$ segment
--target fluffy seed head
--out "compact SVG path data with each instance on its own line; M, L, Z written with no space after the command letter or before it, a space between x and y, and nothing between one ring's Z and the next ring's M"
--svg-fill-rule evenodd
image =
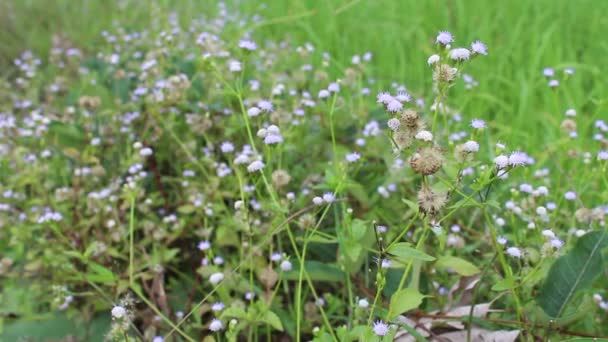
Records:
M429 142L433 140L433 136L431 132L429 131L423 130L416 133L415 138L418 140Z
M418 193L418 201L420 209L422 212L432 217L436 215L445 205L447 202L447 195L444 193L436 193L428 186L424 184Z
M443 161L443 155L440 149L436 147L427 146L422 148L416 153L412 157L410 160L410 164L414 171L420 174L425 175L430 175L435 173L441 168Z
M437 67L436 67L433 73L433 80L436 82L441 82L450 83L454 81L458 72L458 69L451 66L452 65L445 64L441 64Z

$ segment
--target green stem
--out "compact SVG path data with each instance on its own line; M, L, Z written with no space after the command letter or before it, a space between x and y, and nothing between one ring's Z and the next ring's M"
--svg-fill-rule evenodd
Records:
M135 219L134 215L135 203L135 194L131 193L130 196L131 196L130 201L129 227L129 282L130 286L134 286L134 275L133 277L134 269L134 223Z

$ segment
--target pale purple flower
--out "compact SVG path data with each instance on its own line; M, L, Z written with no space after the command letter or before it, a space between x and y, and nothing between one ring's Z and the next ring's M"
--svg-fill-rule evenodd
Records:
M286 272L291 271L292 267L292 263L288 260L283 260L280 265L281 270L284 272Z
M274 109L273 104L268 100L263 99L258 102L258 104L257 104L260 109L265 112L272 112Z
M389 331L389 325L381 321L377 321L373 323L373 328L372 328L375 335L380 336L385 336Z
M251 51L253 51L257 49L257 47L256 43L250 40L249 40L244 39L239 41L239 47L246 50Z
M318 97L322 99L327 98L330 96L330 92L328 90L324 89L323 89L319 91Z
M507 156L503 155L498 155L494 160L495 166L496 164L497 169L503 169L509 165L509 159Z
M548 86L554 88L558 86L559 86L559 81L555 79L553 79L548 82Z
M523 256L522 252L519 248L515 247L510 247L506 249L507 256L508 255L515 258L520 258Z
M322 197L323 201L329 204L333 203L335 200L335 195L332 193L331 193L327 192L329 193L324 193Z
M409 102L411 101L411 97L407 92L403 91L399 91L395 97L395 99L396 99L401 102Z
M487 54L487 46L482 42L478 40L471 44L471 49L474 54L488 55Z
M436 39L436 43L444 45L447 45L453 42L454 40L453 35L448 31L440 31L437 36Z
M574 69L572 68L565 68L564 71L566 74L571 75L575 73Z
M323 204L323 199L321 197L317 196L314 196L312 200L313 204L318 205L316 206L321 205Z
M254 106L254 107L249 108L247 111L248 116L250 117L254 117L258 116L261 112L260 108Z
M217 312L222 311L225 307L225 305L221 302L217 302L213 304L212 303L211 310Z
M577 196L576 192L572 191L569 191L565 193L564 196L565 199L570 201L575 200Z
M388 92L380 92L377 96L377 103L387 104L394 99L393 98Z
M387 110L390 112L396 112L400 111L403 107L403 104L396 99L394 97L387 105Z
M247 166L247 170L250 172L254 172L262 170L265 166L265 165L262 161L258 160L257 160L255 161L254 161Z
M603 151L599 151L597 156L598 160L608 160L608 150L601 150Z
M451 59L455 61L464 61L469 59L470 57L470 52L468 49L464 48L456 48L451 50L449 54Z
M224 153L229 153L234 151L234 145L230 142L223 142L220 146L220 150Z
M330 83L327 89L329 92L336 93L340 91L340 87L338 83L334 82L332 83Z
M550 68L548 67L543 69L543 75L546 77L553 77L555 74L555 72L553 68Z
M528 157L526 153L518 151L517 151L510 153L509 160L509 165L514 166L522 166L528 163Z
M482 129L486 128L486 124L484 120L478 119L473 119L471 122L471 127L475 128L476 129Z
M209 241L205 240L204 241L200 241L198 245L198 249L202 251L206 251L207 250L211 247L211 243Z
M209 330L216 332L222 330L224 327L222 321L216 318L214 318L209 325Z
M361 156L360 155L360 154L356 152L354 152L346 154L345 159L346 157L347 162L352 163L353 163L359 160Z
M242 70L242 66L240 62L235 60L231 60L230 62L229 60L229 70L232 72L239 72Z
M470 140L466 142L465 142L463 146L465 151L470 153L474 153L479 151L479 145L476 141Z

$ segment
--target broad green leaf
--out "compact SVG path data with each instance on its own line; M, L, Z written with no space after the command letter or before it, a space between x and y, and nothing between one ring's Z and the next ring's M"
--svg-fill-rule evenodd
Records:
M402 242L392 245L387 251L388 253L394 256L401 262L408 262L412 260L430 261L434 261L435 258L421 251L416 249L409 243Z
M345 277L345 273L341 270L335 265L312 260L310 261L305 261L304 264L305 269L312 281L342 282L344 281ZM298 280L299 274L299 263L294 263L292 271L284 273L285 279L290 280Z
M419 208L418 203L415 202L404 198L402 198L401 201L407 205L412 211L417 212L418 212Z
M281 331L283 331L283 326L280 319L275 313L271 311L267 311L264 316L263 321L271 326L275 329Z
M353 238L358 241L362 239L366 234L367 227L367 223L364 221L357 219L355 219L351 224L350 231Z
M419 293L416 289L411 288L407 288L398 291L392 295L390 302L389 311L391 314L391 319L395 316L416 308L421 304L425 296Z
M509 290L513 288L513 282L506 278L499 281L492 286L491 290L499 292Z
M471 276L475 274L480 273L480 269L476 266L469 262L461 258L456 257L452 256L445 256L438 259L435 265L436 268L448 268L463 276Z
M563 314L567 304L579 290L589 287L597 276L602 273L604 261L601 253L603 248L608 247L608 233L597 231L586 234L578 240L574 248L567 254L557 259L551 268L537 298L537 302L543 309L548 316L555 318L559 317Z

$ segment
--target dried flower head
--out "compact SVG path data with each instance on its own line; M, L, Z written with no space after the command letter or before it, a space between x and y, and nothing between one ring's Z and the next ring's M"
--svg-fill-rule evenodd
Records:
M444 160L443 154L441 150L436 147L427 146L418 150L410 160L410 164L413 170L418 173L424 175L430 175L436 173L441 167Z

